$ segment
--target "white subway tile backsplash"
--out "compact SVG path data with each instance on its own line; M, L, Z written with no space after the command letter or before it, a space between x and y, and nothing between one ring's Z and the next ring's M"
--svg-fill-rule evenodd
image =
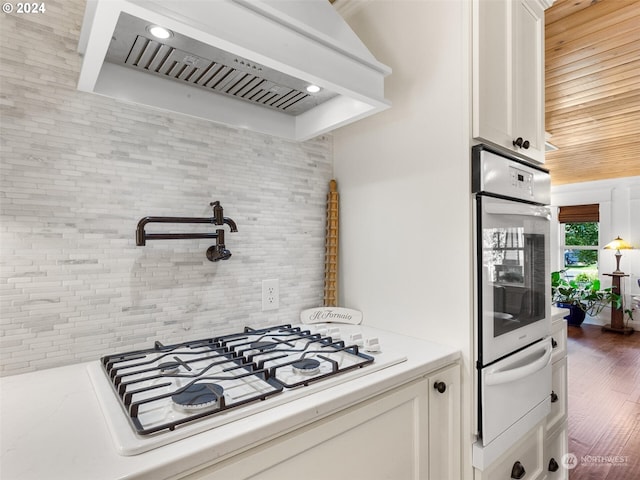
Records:
M0 236L0 375L8 375L95 359L104 354L150 346L156 340L169 343L233 332L247 325L298 322L299 310L322 303L326 187L332 174L331 137L323 136L304 143L295 143L77 91L76 86L81 60L76 50L85 1L51 0L44 15L3 14L0 32L1 91ZM146 247L135 246L136 222L143 216L211 216L210 201L221 200L226 214L238 223L238 232L224 235L233 256L226 262L209 263L204 254L213 241L149 241ZM280 310L261 312L261 280L278 277L281 289ZM148 231L199 231L212 228L206 225L148 225Z

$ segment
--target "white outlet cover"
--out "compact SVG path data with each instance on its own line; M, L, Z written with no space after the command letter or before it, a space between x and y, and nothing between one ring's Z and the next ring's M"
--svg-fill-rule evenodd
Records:
M279 307L279 283L278 279L271 279L267 280L262 280L262 311L277 310Z

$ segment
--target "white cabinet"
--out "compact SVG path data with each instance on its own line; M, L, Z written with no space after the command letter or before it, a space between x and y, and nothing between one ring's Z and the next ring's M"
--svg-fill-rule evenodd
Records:
M460 420L461 416L460 369L458 365L439 371L429 377L430 392L429 397L429 478L432 480L457 479L461 478L461 439L460 435L461 427Z
M551 411L547 417L546 431L549 432L556 429L567 417L567 359L565 357L552 364L552 378Z
M554 347L552 358L552 396L551 411L546 420L545 425L544 453L543 464L544 473L543 480L567 480L569 471L563 463L564 457L568 451L567 411L568 407L567 360L567 324L563 317L564 313L554 315L554 320L552 324L552 336Z
M280 436L254 448L181 478L193 480L239 479L279 480L293 478L309 480L331 478L397 478L435 480L460 478L460 369L457 363L392 391L385 393Z
M478 140L498 146L538 162L544 162L544 9L553 2L548 0L473 0L473 137Z
M567 425L565 421L560 427L549 434L545 434L545 421L538 425L488 468L483 471L476 470L475 480L504 480L509 479L532 480L568 480L568 470L563 464L563 458L567 451Z
M568 438L567 423L565 420L559 428L546 436L543 449L543 468L546 475L542 478L546 480L567 480L569 471L564 462L566 453L568 452Z
M475 480L504 480L509 479L534 480L541 479L544 473L543 464L544 424L540 423L506 452L490 466L482 471L478 470L475 471Z

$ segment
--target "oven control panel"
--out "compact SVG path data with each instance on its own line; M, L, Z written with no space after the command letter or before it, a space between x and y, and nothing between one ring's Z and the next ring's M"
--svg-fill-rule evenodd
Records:
M525 201L545 205L550 204L550 176L548 171L535 165L530 164L518 159L497 153L488 149L483 144L472 147L472 193L496 195L506 198Z
M518 168L510 167L510 171L511 185L517 191L521 192L530 197L533 197L533 174Z

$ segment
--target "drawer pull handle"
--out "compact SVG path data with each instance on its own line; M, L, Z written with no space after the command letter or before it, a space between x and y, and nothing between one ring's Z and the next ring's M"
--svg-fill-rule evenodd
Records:
M512 469L511 474L511 478L517 480L521 479L525 476L526 472L523 466L520 461L516 461L513 466Z
M550 342L545 342L545 344L540 344L544 347L536 353L542 352L541 356L533 362L523 366L514 368L507 370L495 370L491 369L486 373L484 382L487 386L504 384L517 381L529 376L543 369L549 365L551 358L551 352L552 348Z
M558 396L553 390L551 393L551 403L554 403L558 401Z
M559 469L559 465L555 459L553 458L551 458L549 462L548 469L551 472L555 472Z
M434 387L439 393L444 393L446 390L446 383L442 382L435 382Z

